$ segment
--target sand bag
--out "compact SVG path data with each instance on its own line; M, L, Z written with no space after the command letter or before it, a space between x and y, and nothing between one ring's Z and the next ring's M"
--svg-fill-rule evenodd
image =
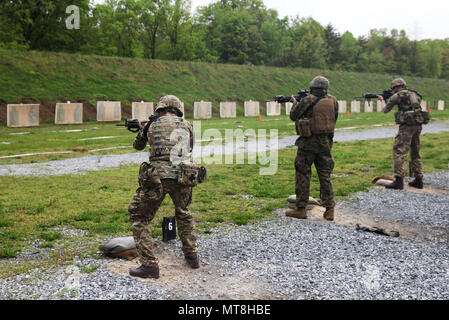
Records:
M101 252L107 256L111 257L115 257L124 258L128 260L131 260L137 257L136 245L135 244L134 239L131 235L131 237L125 237L115 238L110 240L104 244L99 246Z
M308 204L309 205L316 205L321 206L320 202L312 197L309 197ZM295 204L296 202L296 195L292 195L288 197L287 201L290 205L292 203Z

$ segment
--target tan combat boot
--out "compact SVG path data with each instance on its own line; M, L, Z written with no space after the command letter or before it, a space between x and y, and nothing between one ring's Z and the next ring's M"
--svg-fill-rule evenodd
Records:
M294 209L287 209L285 213L287 217L291 217L299 219L307 219L307 217L306 208L297 208L296 210Z
M131 276L143 278L155 278L155 279L159 278L159 267L157 263L148 266L142 265L138 267L130 269L129 273Z
M334 207L328 207L330 208L326 208L326 210L323 215L323 217L325 220L332 221L334 220Z

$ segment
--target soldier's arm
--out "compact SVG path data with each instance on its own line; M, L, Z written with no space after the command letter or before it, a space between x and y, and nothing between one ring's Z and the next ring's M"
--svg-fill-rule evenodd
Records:
M295 121L301 118L306 110L307 106L305 102L306 98L304 98L299 101L300 102L294 102L293 106L290 112L290 119L293 121Z
M133 143L133 148L137 150L144 150L147 144L148 140L146 133L148 131L143 129L145 128L141 127Z
M193 128L189 122L188 125L189 123L188 130L189 128L190 142L190 151L189 151L190 153L193 152L194 142L195 144L195 138Z
M382 98L381 100L383 109L381 110L385 113L387 113L391 111L395 105L399 104L400 100L399 96L398 94L394 94L386 103L384 106L385 102Z

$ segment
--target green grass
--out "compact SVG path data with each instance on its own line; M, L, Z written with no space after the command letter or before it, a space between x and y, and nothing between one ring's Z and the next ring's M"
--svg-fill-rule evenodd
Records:
M94 265L89 267L83 266L81 268L81 272L84 273L92 273L96 271L100 266L101 265Z
M56 241L54 240L61 239L63 235L57 232L41 232L38 237L49 242Z
M94 105L96 100L121 100L126 108L130 107L132 101L155 101L161 96L167 94L177 95L185 102L186 110L191 113L194 101L212 101L214 112L218 113L220 101L238 101L238 115L243 115L242 101L253 100L262 101L280 94L287 95L295 93L300 89L307 89L312 78L318 74L326 76L330 81L330 93L342 100L352 101L353 97L368 92L378 92L389 87L392 79L398 75L362 73L309 69L256 66L151 60L33 51L29 52L0 49L0 100L9 103L16 103L28 98L37 101L73 101L80 99L88 101ZM449 85L448 80L413 77L405 77L409 86L420 91L427 101L449 100L449 93L446 89Z

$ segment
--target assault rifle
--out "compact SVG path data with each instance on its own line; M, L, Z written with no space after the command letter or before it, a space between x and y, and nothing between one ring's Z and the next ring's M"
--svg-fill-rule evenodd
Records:
M275 101L279 103L283 103L290 102L291 98L291 96L285 96L279 95L274 98L266 101L268 102ZM298 91L298 96L294 96L297 101L299 101L303 98L307 96L310 92L309 90L302 90Z
M139 120L135 119L125 119L125 123L124 124L120 123L121 124L116 124L116 126L125 126L127 130L134 133L138 132L140 129L139 123L143 126L147 126L145 125L149 122L150 124L148 125L151 125L151 123L157 120L160 116L156 115L151 115L148 121L145 121L139 122Z
M383 97L386 102L393 94L392 90L390 89L386 90L383 90L383 92L378 94L372 93L365 94L361 96L354 97L354 98L365 99L369 100L372 99L377 99L379 95Z

